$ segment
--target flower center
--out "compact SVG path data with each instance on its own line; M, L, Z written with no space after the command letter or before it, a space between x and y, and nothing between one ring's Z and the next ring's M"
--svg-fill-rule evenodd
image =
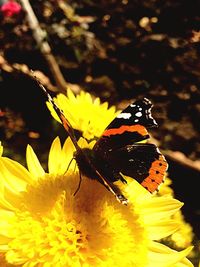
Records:
M79 179L78 175L74 175L67 177L59 177L53 178L48 175L45 179L40 181L36 184L28 187L27 192L23 195L24 207L24 211L17 211L12 224L12 229L9 236L12 240L9 244L10 248L6 255L7 262L15 264L18 263L30 262L32 266L39 264L42 266L49 262L53 265L62 267L65 266L96 266L145 266L147 258L147 237L143 226L139 216L134 211L131 205L126 207L117 202L113 195L100 184L97 182L84 177L81 187L75 197L73 194L76 189Z

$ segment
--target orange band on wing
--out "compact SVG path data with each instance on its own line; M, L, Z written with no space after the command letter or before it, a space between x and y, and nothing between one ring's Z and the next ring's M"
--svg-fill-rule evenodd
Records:
M105 130L105 133L104 131L103 136L108 136L112 135L121 134L125 132L137 132L143 136L148 135L148 133L145 127L140 125L134 125L130 126L126 125L122 125L122 126L118 128L114 128Z
M70 128L68 120L64 117L65 116L61 114L60 117L61 120L64 127L67 131L69 131L69 127Z
M145 177L144 181L140 184L144 187L151 193L158 189L159 185L163 182L166 170L167 170L168 165L164 157L165 156L160 155L158 160L157 160L153 162L149 171L149 175L146 179Z

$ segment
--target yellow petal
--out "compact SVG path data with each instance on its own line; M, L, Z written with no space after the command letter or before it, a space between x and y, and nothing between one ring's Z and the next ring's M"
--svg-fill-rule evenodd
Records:
M158 221L157 223L149 225L147 225L147 230L149 234L150 238L150 239L155 240L159 240L172 234L180 227L180 223L178 223L174 220L166 220L162 221Z
M0 243L0 252L5 252L9 250L9 246L7 245L2 244L2 246ZM3 243L3 238L2 241ZM7 240L6 238L5 240ZM6 242L5 241L5 243L6 243Z
M71 123L72 127L77 128L77 124L76 123L77 119L77 115L75 111L77 110L80 103L77 103L77 99L76 98L72 92L69 92L73 95L73 99L71 99L69 100L65 95L61 94L57 95L57 96L54 100L60 109L63 110L63 111L65 115L69 121ZM82 113L85 113L86 111L86 109L82 110ZM75 106L72 106L72 102L73 104ZM84 123L84 121L80 122L83 123ZM59 121L60 123L60 120ZM87 123L87 120L86 121ZM80 125L79 126L80 128Z
M0 208L5 209L12 210L14 209L10 203L6 200L4 196L5 194L5 187L3 183L3 181L4 180L0 179Z
M15 237L14 236L10 236L11 231L12 227L12 223L10 223L15 217L15 213L13 212L0 209L0 219L1 217L0 224L0 244L3 244L4 239L7 237L7 238L11 237Z
M72 101L73 103L73 101L76 102L77 102L77 100L74 94L71 90L67 90L67 95L66 100L68 96L69 100L70 98L70 103ZM65 96L64 94L63 96Z
M192 249L192 247L189 247L179 252L175 251L164 245L160 243L155 242L151 242L149 248L149 262L147 267L178 267L180 262L185 265L182 266L186 266L191 267L193 266L192 263L185 258L190 252Z
M99 97L98 97L94 99L94 104L95 106L99 106L101 104L100 99Z
M0 197L0 208L10 210L14 210L14 207L6 200L1 196Z
M159 202L156 196L151 198L146 201L141 202L143 213L145 220L149 222L150 223L155 223L166 218L168 218L178 211L183 205L183 203L175 199L170 196L167 196L159 197ZM155 216L152 216L152 214L155 214Z
M52 104L48 102L46 102L46 104L51 113L52 117L57 120L57 121L61 123L61 121L56 112L53 108Z
M0 170L1 168L0 177L0 208L8 210L14 210L21 205L21 203L20 192L25 190L27 183L18 179L18 178L12 176L7 169L6 169L1 160L0 163ZM6 177L7 173L10 176ZM16 183L21 182L18 184ZM20 185L21 183L21 187Z
M62 150L62 159L61 161L62 163L60 167L60 173L63 174L65 173L67 169L72 170L74 171L76 163L75 159L73 162L72 160L74 157L73 153L74 155L75 148L70 138L67 138L64 143Z
M61 160L60 161L61 149L61 145L59 137L56 137L53 142L51 146L49 154L48 165L49 173L52 174L58 174L59 172L59 168Z
M30 180L30 176L27 170L22 166L18 163L7 158L1 158L0 163L0 168L1 172L0 173L0 177L3 181L4 186L6 186L12 192L16 194L20 192L25 190L27 185L27 181Z
M27 146L26 155L27 165L30 173L31 173L36 180L38 178L44 176L45 172L42 167L38 159L31 146L29 145Z
M1 144L1 140L0 143L0 156L2 156L3 152L3 146Z
M16 201L15 197L17 196L11 192L7 189L6 189L2 183L2 181L0 181L0 208L7 210L15 210L14 206L12 204L12 200L14 200L14 205Z

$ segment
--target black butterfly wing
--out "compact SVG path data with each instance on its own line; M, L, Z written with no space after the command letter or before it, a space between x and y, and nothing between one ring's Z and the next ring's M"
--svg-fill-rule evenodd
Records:
M154 192L163 181L167 167L167 163L164 157L154 144L146 144L136 143L148 139L149 135L147 129L158 125L151 115L152 102L145 98L143 100L139 100L129 106L124 110L111 122L95 145L93 151L104 159L112 166L116 173L120 174L120 173L133 178L136 180L150 192ZM119 180L124 180L119 176L117 176L112 179Z
M133 143L142 141L149 138L147 128L158 126L156 122L151 115L152 104L149 99L144 98L135 102L130 105L125 109L110 123L101 136L95 145L94 150L103 153L108 153L117 149Z
M159 185L163 182L168 165L164 157L159 150L154 144L131 144L133 145L128 145L113 152L109 153L107 159L109 163L113 166L116 171L125 175L133 178L136 180L151 193L158 189Z

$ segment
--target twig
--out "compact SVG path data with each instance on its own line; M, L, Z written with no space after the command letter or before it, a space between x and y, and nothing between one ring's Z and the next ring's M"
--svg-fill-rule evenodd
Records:
M18 72L31 77L32 80L32 76L30 68L25 64L21 64L17 63L11 64L7 62L5 58L1 55L0 56L0 69L1 69L8 73L14 72ZM47 87L50 91L54 92L59 93L57 87L53 86L48 77L42 72L38 70L35 70L34 72L40 79L46 88Z
M4 71L9 73L14 72L19 72L31 77L32 80L32 75L31 71L33 71L25 64L14 63L12 64L8 63L6 59L1 55L0 56L0 69L4 70ZM44 86L48 88L48 90L49 90L56 93L60 93L60 90L50 82L50 80L44 73L39 70L34 70L34 74L39 78ZM74 84L68 83L68 88L69 88L74 92L72 93L77 94L79 93L81 89L79 85L78 84ZM66 90L65 93L66 95Z
M168 159L176 163L185 167L193 170L197 172L200 172L200 160L193 161L186 156L183 152L179 151L174 151L170 150L160 149L164 156ZM151 140L159 147L161 146L160 141L151 136Z
M200 172L200 162L199 160L193 161L187 158L183 153L179 151L163 150L162 151L162 152L166 157L175 162L179 164L195 171Z
M56 60L51 51L51 48L49 44L45 39L46 34L44 30L42 30L37 19L33 10L28 0L20 0L21 3L23 7L26 12L29 25L33 32L33 35L39 48L41 52L45 58L50 68L50 70L55 80L56 84L61 92L65 93L67 88L68 84L62 74Z

